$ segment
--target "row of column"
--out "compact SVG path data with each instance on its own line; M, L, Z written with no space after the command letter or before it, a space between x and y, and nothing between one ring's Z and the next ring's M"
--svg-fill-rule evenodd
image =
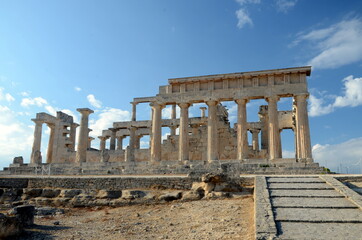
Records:
M298 159L312 160L308 117L306 100L309 95L305 94L303 95L296 95L294 99L296 107L296 139L297 146L296 153ZM279 96L271 96L266 98L268 105L268 120L267 124L268 138L268 147L269 159L272 160L282 157L281 142L280 137L277 102L279 101ZM218 160L218 142L217 117L217 107L218 101L213 100L205 102L208 107L208 124L207 129L208 133L207 140L207 157L208 161ZM239 161L247 158L248 147L247 136L247 120L246 105L249 99L238 99L234 101L238 104L237 123L237 157ZM152 103L151 105L153 114L152 119L151 157L151 161L161 161L161 112L164 107L161 103ZM179 155L179 161L189 160L188 122L188 109L191 103L179 103L180 111ZM254 151L259 149L258 136L259 131L252 130L253 147Z

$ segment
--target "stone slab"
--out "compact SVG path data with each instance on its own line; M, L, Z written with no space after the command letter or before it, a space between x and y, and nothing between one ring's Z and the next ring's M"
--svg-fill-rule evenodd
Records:
M362 225L358 223L309 223L287 222L277 222L277 225L279 233L279 239L304 239L339 240L343 239L356 240L361 239L362 233Z
M269 189L322 189L334 189L333 187L324 183L270 183L269 185Z
M276 221L285 221L290 222L288 221L297 222L297 221L304 222L357 222L362 223L362 210L358 209L316 209L294 208L274 208L275 218ZM362 224L361 227L362 229Z
M273 208L274 207L288 207L309 208L357 208L357 205L356 205L349 201L344 198L322 198L318 201L317 199L313 198L290 197L289 197L275 197L271 198Z
M314 198L323 197L337 197L344 198L344 196L334 190L321 190L323 191L317 190L289 190L277 189L273 189L275 190L270 190L270 196L273 197L316 197Z
M266 180L270 183L324 183L326 182L317 177L271 177Z

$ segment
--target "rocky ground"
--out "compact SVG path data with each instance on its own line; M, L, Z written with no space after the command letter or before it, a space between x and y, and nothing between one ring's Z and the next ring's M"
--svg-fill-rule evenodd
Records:
M146 205L137 205L114 208L79 208L67 209L64 214L57 215L50 217L35 218L36 225L27 230L25 234L17 238L18 240L29 239L39 240L44 239L100 239L104 240L123 239L226 239L254 239L254 205L252 195L247 195L240 198L208 200L204 200L185 202L174 201L169 203Z

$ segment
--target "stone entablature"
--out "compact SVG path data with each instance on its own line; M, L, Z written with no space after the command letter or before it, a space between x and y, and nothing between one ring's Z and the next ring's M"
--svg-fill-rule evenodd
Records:
M88 119L93 110L86 108L77 109L81 115L81 125L74 123L72 117L61 112L55 117L45 113L39 113L34 121L36 125L34 132L34 140L31 163L41 163L40 143L41 135L41 126L44 122L51 128L51 132L46 163L72 162L76 163L93 162L115 162L120 161L131 162L148 161L152 163L177 160L182 163L190 161L200 160L211 163L217 160L237 160L244 164L253 159L267 159L272 162L282 158L282 146L280 132L284 129L290 129L294 130L296 151L295 162L312 163L307 105L308 94L306 77L311 75L311 67L291 68L194 77L169 79L169 85L160 87L159 94L152 97L134 98L132 102L132 112L131 121L115 122L98 137L100 141L99 150L92 148L91 143L93 139L89 137ZM246 103L256 99L264 99L269 104L260 106L259 113L259 122L248 122ZM230 127L227 109L220 104L225 101L233 101L237 106L237 121L234 127ZM138 103L149 103L152 110L151 120L137 121L137 107ZM284 97L293 97L293 105L289 111L278 111L278 101ZM204 103L207 107L201 107L201 117L189 117L189 108L195 103ZM140 149L140 139L146 135L150 136L150 149ZM162 119L161 110L168 105L172 105L171 119ZM165 141L161 139L162 127L169 127L170 135ZM80 125L77 151L75 153L75 131ZM130 145L123 147L123 141L128 136ZM176 106L180 107L180 118L176 118ZM251 143L247 138L249 131L251 135ZM105 148L109 140L109 149ZM175 134L178 127L180 132Z

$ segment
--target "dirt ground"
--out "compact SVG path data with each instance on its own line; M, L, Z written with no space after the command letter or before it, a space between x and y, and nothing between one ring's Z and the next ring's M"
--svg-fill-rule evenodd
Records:
M251 195L238 199L228 199L206 200L187 202L175 202L153 205L137 205L115 208L71 209L67 210L65 214L52 217L40 218L35 219L35 226L27 230L26 234L17 238L18 240L29 239L39 240L44 239L62 239L70 240L81 239L86 240L90 239L113 240L125 239L129 240L136 239L234 239L254 239L254 209L253 198Z

